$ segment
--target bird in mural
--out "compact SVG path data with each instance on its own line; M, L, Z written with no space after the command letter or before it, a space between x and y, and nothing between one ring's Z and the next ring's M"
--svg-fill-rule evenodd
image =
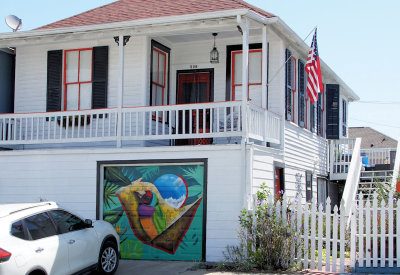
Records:
M135 192L138 197L139 201L138 211L140 223L147 234L151 239L153 239L163 232L166 228L166 221L165 214L160 205L157 197L152 191L148 190L143 190Z

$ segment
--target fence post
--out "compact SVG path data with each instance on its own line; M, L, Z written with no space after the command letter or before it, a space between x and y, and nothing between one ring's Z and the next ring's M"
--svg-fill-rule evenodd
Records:
M331 238L331 231L330 233L331 225L331 201L329 196L326 201L326 209L325 213L326 227L326 232L325 236L326 240L326 263L325 270L329 272L330 270L330 264Z
M344 271L344 262L345 244L345 228L347 224L347 222L345 214L345 209L344 202L342 199L340 207L340 251L340 272L343 273Z
M322 204L319 204L318 207L318 270L320 271L322 270L322 266L323 248L323 215L322 208L323 208Z
M375 192L373 197L373 232L372 236L373 240L373 267L378 267L378 241L377 243L378 235L378 211L377 209L378 207L377 193Z
M339 219L338 212L338 208L336 204L334 207L333 213L334 211L333 218L333 230L332 249L332 272L336 272L337 270L337 254L338 236L338 217Z
M307 202L305 206L304 217L304 269L308 269L309 257L308 255L309 249L308 250L309 244L309 215L310 211L308 203Z
M314 197L312 198L311 215L311 258L310 267L311 269L315 269L315 248L316 226L316 198Z
M389 251L388 249L389 255L388 254L389 262L389 267L393 267L394 249L394 247L393 240L395 236L393 230L394 232L393 223L394 217L393 213L395 210L393 206L393 194L391 191L389 195L388 209L389 215L388 214L389 224L388 222L389 230L388 229L389 237ZM397 239L399 239L399 230L400 230L397 226L396 231ZM396 214L397 221L400 217L399 218L400 213L398 211ZM397 251L396 253L398 254L400 253L399 248L400 250L400 247L396 247ZM397 267L399 267L400 266L400 262L398 260L397 262Z

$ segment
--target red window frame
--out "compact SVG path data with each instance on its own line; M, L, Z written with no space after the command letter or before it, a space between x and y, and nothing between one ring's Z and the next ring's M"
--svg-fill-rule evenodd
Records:
M157 87L161 87L162 89L162 101L161 105L165 105L165 90L167 81L166 77L167 69L167 61L168 63L167 57L167 53L166 53L158 48L153 46L152 51L156 51L158 53L157 56L157 80L152 79L152 85L154 85ZM163 77L164 83L160 82L159 76L160 66L160 55L164 55L164 73ZM154 105L152 106L158 106L157 103L157 89L152 89L153 94L154 98ZM153 66L153 64L150 65ZM154 63L154 58L153 61Z
M242 84L235 84L235 56L236 54L240 54L244 51L240 50L238 51L233 51L231 52L232 58L231 56L232 64L231 73L232 77L231 88L231 100L234 101L235 101L235 91L236 87L242 86ZM257 85L262 85L262 82L256 83L250 83L250 81L249 80L248 87L248 91L247 98L249 98L249 90L250 86ZM262 49L251 49L253 50L249 50L249 54L252 53L257 52L261 52L262 54ZM260 79L262 80L262 63L261 61Z
M78 84L78 109L76 110L80 110L80 94L81 84L87 84L92 83L93 79L93 48L83 48L79 49L75 49L65 50L64 53L64 108L65 112L67 109L67 105L68 85L74 85ZM66 78L67 66L67 54L68 52L72 52L74 51L78 51L78 75L77 73L78 81L76 82L68 82L68 84ZM90 50L92 52L91 67L90 81L83 81L81 82L79 78L80 76L80 55L81 51L88 51Z

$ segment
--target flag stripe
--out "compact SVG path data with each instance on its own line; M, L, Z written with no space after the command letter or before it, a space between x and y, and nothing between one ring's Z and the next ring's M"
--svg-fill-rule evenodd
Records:
M323 87L321 73L320 64L317 45L317 29L315 31L306 64L305 69L308 75L307 88L307 93L309 96L312 103L315 103L318 99L318 93L323 92Z

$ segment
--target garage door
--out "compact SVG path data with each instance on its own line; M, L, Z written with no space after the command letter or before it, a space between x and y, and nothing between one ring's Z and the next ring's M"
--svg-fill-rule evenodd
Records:
M205 163L197 161L174 162L168 161L145 161L119 164L115 163L102 164L100 168L102 177L102 218L111 223L120 235L121 251L121 257L125 259L190 260L203 260L205 255L203 234L204 229L205 197Z

